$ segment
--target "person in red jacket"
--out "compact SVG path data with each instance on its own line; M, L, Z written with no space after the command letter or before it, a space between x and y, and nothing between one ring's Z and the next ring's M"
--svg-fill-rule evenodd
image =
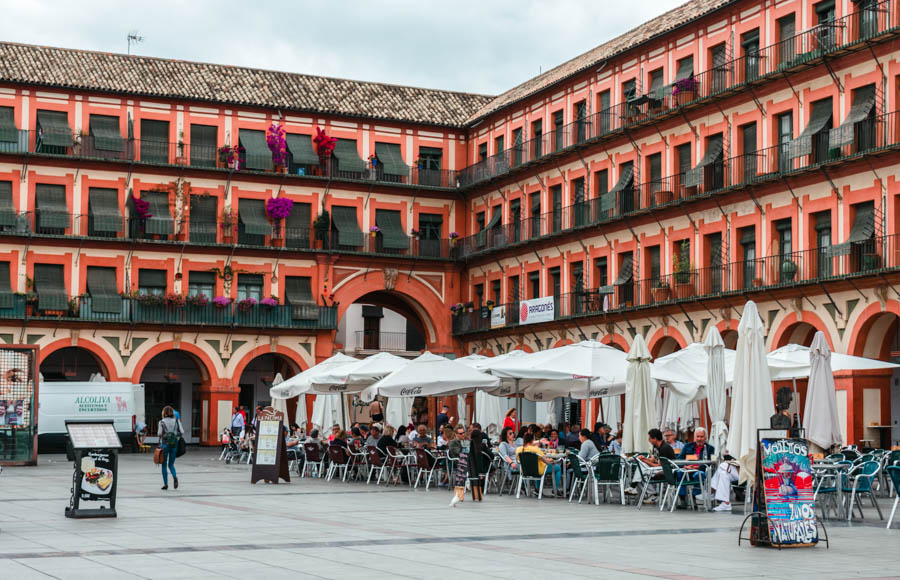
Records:
M510 408L506 413L503 425L503 428L509 427L513 429L514 433L518 431L517 412L515 408Z

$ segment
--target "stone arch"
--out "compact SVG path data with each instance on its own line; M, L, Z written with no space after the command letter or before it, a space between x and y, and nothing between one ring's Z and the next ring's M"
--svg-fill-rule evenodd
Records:
M891 341L887 340L894 335L900 314L900 303L893 301L888 301L883 310L880 303L872 303L860 313L856 320L848 342L848 354L883 360L890 360L891 352Z
M629 349L629 345L626 339L622 335L614 333L608 333L601 338L600 342L609 346L611 346L626 353Z
M117 367L112 357L103 347L96 343L88 340L81 339L77 340L77 344L73 344L72 338L63 338L46 345L42 345L40 349L39 360L39 366L53 354L68 348L75 348L89 353L96 363L101 373L109 381L116 381L121 380L118 374Z
M834 350L834 343L826 325L821 318L811 312L802 312L802 320L796 313L792 313L782 319L778 327L773 333L769 342L772 349L781 347L790 344L800 344L804 346L810 346L816 331L822 330L825 335L831 349Z
M248 365L255 359L265 354L274 354L279 355L288 361L293 366L292 370L294 374L307 370L309 366L299 353L286 347L279 345L273 351L270 345L260 345L243 355L234 366L231 372L231 376L238 380Z
M182 342L177 348L173 341L168 341L156 344L141 353L132 373L133 380L138 381L149 363L157 356L171 350L182 351L191 357L195 362L203 380L203 384L208 386L218 381L220 377L216 370L216 365L210 356L195 344Z
M684 348L688 344L685 338L677 329L670 327L666 327L660 329L655 332L648 342L648 347L653 358L657 358Z

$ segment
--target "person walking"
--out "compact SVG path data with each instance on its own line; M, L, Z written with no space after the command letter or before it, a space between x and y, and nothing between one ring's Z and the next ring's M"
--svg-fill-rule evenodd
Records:
M231 418L230 427L232 433L235 438L239 438L245 426L245 422L244 417L239 406L234 407L234 412Z
M162 411L162 418L159 422L158 429L159 446L163 449L163 461L161 465L163 483L162 490L168 490L168 481L167 466L173 477L174 488L177 489L179 484L175 468L175 463L179 440L184 435L179 422L175 418L174 412L172 406L165 406Z

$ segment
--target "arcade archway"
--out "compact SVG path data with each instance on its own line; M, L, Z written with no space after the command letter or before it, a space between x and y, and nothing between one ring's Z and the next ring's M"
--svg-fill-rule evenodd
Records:
M244 368L239 377L237 383L241 389L238 398L238 404L252 413L256 406L266 406L271 404L270 389L276 376L280 374L282 379L286 380L299 372L297 364L279 353L266 353L253 358ZM293 401L295 408L297 401Z
M379 352L389 352L402 356L414 356L426 349L428 341L426 339L429 333L428 322L416 304L398 293L387 291L373 291L361 296L346 308L340 319L336 336L336 342L342 344L345 352L354 356L367 356Z
M146 421L151 435L155 435L155 426L161 418L161 410L170 404L180 416L189 442L196 442L200 438L202 420L201 387L209 382L209 370L194 356L182 350L173 350L162 351L148 361L141 372L139 382L144 383Z
M44 381L88 381L98 375L108 380L109 376L108 371L96 355L87 349L71 346L58 349L46 356L40 365L40 372Z

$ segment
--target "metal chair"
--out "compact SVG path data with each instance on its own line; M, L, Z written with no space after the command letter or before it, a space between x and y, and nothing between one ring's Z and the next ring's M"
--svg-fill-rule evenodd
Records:
M635 458L633 464L638 470L642 484L642 490L637 502L637 506L639 510L641 509L645 498L650 486L657 486L657 496L661 496L662 489L666 482L662 479L656 480L653 479L653 473L645 466L643 462Z
M593 469L591 463L583 459L574 452L568 454L569 460L569 464L572 470L573 479L572 483L572 487L568 501L571 502L579 488L581 489L578 503L580 504L583 498L586 489L588 489L587 483ZM594 489L595 497L597 489L595 485Z
M692 491L694 488L698 489L702 489L702 482L699 477L699 470L679 468L676 464L667 458L661 457L660 462L664 476L665 490L662 498L660 502L660 512L664 509L669 494L674 490L670 512L674 511L680 492L682 488L686 489L690 504L696 511L696 502ZM698 475L696 479L692 478L694 474Z
M516 496L517 500L519 498L524 482L533 482L539 485L538 494L538 500L542 499L544 484L547 476L550 475L550 470L546 468L543 474L541 474L539 465L540 461L540 456L535 453L522 451L518 456L520 468L520 472Z
M418 486L421 478L425 474L425 488L428 492L432 478L437 470L438 463L436 459L430 451L424 448L414 448L415 456L415 462L414 466L417 473L413 487L415 490Z
M366 448L369 467L368 477L366 482L367 486L371 481L372 474L377 471L379 476L376 479L376 485L378 485L386 466L383 457L378 449L372 445Z
M502 462L500 471L500 482L498 490L498 495L501 497L507 482L510 484L509 493L511 493L516 484L516 480L520 473L520 469L511 467L507 462L505 456L498 454L499 459ZM515 462L515 458L511 458L514 462Z
M879 515L880 519L884 519L874 494L873 487L873 481L875 480L880 469L880 464L871 461L856 465L851 467L849 471L844 475L842 483L842 492L850 494L849 503L847 506L847 518L849 522L852 518L854 506L858 508L860 513L860 519L864 518L860 496L867 493L872 503Z
M485 494L489 493L492 483L496 489L501 485L502 481L506 477L503 468L505 462L501 456L497 453L491 460L488 472L485 477L485 487L484 492Z
M594 464L593 472L595 503L599 506L599 489L603 487L604 497L606 501L608 488L618 486L620 493L621 504L625 506L625 483L624 479L625 467L622 457L612 454L600 454L592 460Z
M345 481L347 476L350 458L347 453L345 448L340 446L329 446L328 451L330 462L327 472L327 481L331 481L336 471L340 473L341 477L341 481Z
M315 471L317 477L324 477L324 457L322 453L321 448L318 443L313 443L304 443L303 447L305 455L305 460L302 472L300 477L312 477L311 472Z
M892 465L885 468L888 474L894 488L900 490L900 466ZM886 528L890 529L897 507L900 502L900 493L896 493L890 516L888 520Z
M387 446L387 457L386 466L388 471L385 480L387 484L391 483L395 476L399 475L405 468L407 471L407 482L410 481L410 474L407 463L408 456L401 452L394 446Z

